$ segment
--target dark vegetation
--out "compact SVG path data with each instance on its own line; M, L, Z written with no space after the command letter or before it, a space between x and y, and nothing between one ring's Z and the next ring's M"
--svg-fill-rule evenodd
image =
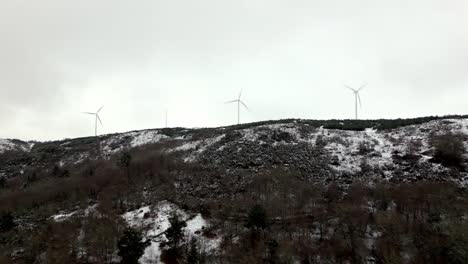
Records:
M265 172L252 179L243 192L215 199L199 199L178 191L173 185L182 174L190 172L194 179L203 177L203 171L197 171L160 153L156 146L135 149L111 160L89 161L75 168L67 168L70 176L40 179L24 188L21 182L9 183L9 189L0 192L1 224L0 247L4 260L19 263L113 263L116 254L122 257L122 263L135 263L148 244L142 239L140 231L126 228L119 215L143 203L155 203L161 200L170 200L189 210L197 212L203 211L205 216L210 216L216 234L223 237L222 254L210 255L202 250L196 240L188 240L182 236L185 223L175 215L170 220L172 227L167 231L168 249L162 256L166 263L291 263L294 259L304 263L362 263L369 261L376 263L467 263L468 259L468 192L449 183L422 182L393 184L384 182L372 187L357 182L345 188L337 185L322 185L312 184L286 171L280 170ZM98 203L95 212L65 221L57 222L49 218L60 210L72 208L85 208ZM143 190L150 192L150 196L142 196ZM122 157L128 156L126 161L122 167Z
M433 161L441 163L446 166L450 167L454 167L458 168L463 169L464 159L463 155L465 151L463 143L464 139L464 135L449 133L433 136L432 141L432 145L434 146L435 150Z
M273 124L295 122L309 125L315 127L322 127L329 129L351 130L360 131L364 130L367 128L373 128L381 130L392 129L398 128L411 125L416 125L425 123L436 120L449 119L456 119L467 118L468 115L450 115L446 116L434 116L403 119L388 119L366 120L352 120L348 119L342 120L320 120L288 119L273 121L265 121L232 126L232 128L240 129L254 127L262 125L269 125Z
M15 227L15 224L13 220L14 220L12 214L9 212L5 211L1 213L0 218L0 232L5 232L9 231Z
M182 244L184 241L184 228L186 227L186 223L182 220L180 218L175 212L169 219L170 225L166 232L166 237L168 246L169 246L168 250L164 251L161 257L164 262L169 263L177 263L183 260L181 257L183 248ZM188 257L191 261L196 263L197 259L197 254L195 241L191 241L191 243L195 243L195 245L190 245L190 251Z
M118 254L121 258L121 263L128 264L137 264L139 259L143 254L146 247L150 245L148 241L141 241L144 239L142 235L139 231L129 227L130 228L126 228L118 242Z
M159 144L125 150L109 158L90 158L78 164L59 166L60 156L68 149L45 143L29 153L16 150L0 154L0 167L5 173L23 171L15 177L0 177L0 229L0 263L136 263L150 241L142 237L142 230L130 229L120 216L125 212L164 200L170 201L190 212L201 212L213 225L202 233L207 237L222 237L221 250L215 253L205 251L200 242L183 236L185 222L176 215L171 218L171 228L166 231L167 243L161 258L167 263L407 263L468 263L468 191L447 181L420 180L413 182L398 182L376 181L371 184L364 178L344 184L314 181L292 166L262 167L255 171L236 174L200 164L186 164L180 160L177 153L167 154ZM464 138L459 135L446 133L433 136L434 161L457 171L464 169ZM335 121L327 121L326 125L360 129L375 125L374 121ZM379 128L388 128L428 121L428 118L382 122ZM98 157L99 153L95 139L85 138L82 148L90 150ZM50 217L59 213L68 214L72 212L81 212L66 220L55 220ZM287 134L276 133L271 140L285 142L291 139ZM169 130L164 133L175 135L185 133L183 129ZM227 132L224 140L231 140L238 135ZM364 153L371 152L364 143L358 150ZM319 150L327 142L318 140L315 148ZM320 121L300 121L317 127ZM199 139L212 130L199 130ZM408 158L401 162L417 163ZM414 142L414 148L419 148L418 142ZM379 173L369 169L368 174Z
M225 253L219 257L228 263L289 263L296 259L303 263L465 263L468 259L466 247L468 227L466 219L468 197L466 191L448 184L426 182L391 185L381 184L371 187L358 183L352 185L346 190L333 185L323 188L301 188L288 179L281 179L281 175L277 175L279 186L293 185L289 189L280 187L272 194L273 182L268 179L261 179L260 188L254 188L247 193L242 202L234 202L230 211L245 210L237 207L237 204L252 205L246 221L250 230L239 231L242 217L223 225L230 236L224 240ZM267 212L267 224L262 220L264 215L261 211ZM259 209L258 201L261 201L263 209ZM290 189L296 190L291 196Z
M30 177L19 177L9 180L6 188L0 191L0 260L8 260L18 263L90 263L110 263L115 260L120 247L122 251L120 255L128 264L148 245L135 243L139 235L138 231L126 229L120 215L138 204L156 202L162 200L174 200L174 176L177 166L169 157L161 154L158 146L149 146L119 155L109 160L84 161L83 163L66 167L52 166L54 167L37 168L30 175L36 175L34 181L30 181ZM85 212L69 221L55 221L49 217L62 211L68 212L79 210ZM143 190L151 191L152 196L145 199L142 195Z

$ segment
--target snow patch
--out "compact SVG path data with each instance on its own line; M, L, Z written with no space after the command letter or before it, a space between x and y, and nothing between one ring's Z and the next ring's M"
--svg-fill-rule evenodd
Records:
M91 214L92 213L96 212L96 211L98 204L93 204L95 205L88 206L86 209L82 210L77 210L67 213L62 212L58 214L51 216L50 218L56 222L61 222L66 221L70 219L75 216L83 216L85 217Z
M6 151L17 150L26 151L30 151L30 150L34 144L35 143L22 143L18 144L13 142L12 140L6 139L0 139L0 153L2 153Z
M13 149L15 146L10 140L4 139L0 139L0 153Z
M73 216L79 212L77 211L75 211L70 213L64 214L59 214L52 216L52 219L56 222L61 222L65 221L69 219Z
M140 258L139 263L146 264L161 263L160 258L162 251L160 247L161 243L166 241L164 233L170 226L169 219L174 212L179 215L181 219L185 219L187 225L185 229L186 240L188 241L190 237L197 237L205 250L214 250L219 247L220 239L209 239L202 236L201 231L210 225L199 213L191 219L188 214L175 205L166 201L163 201L154 206L146 206L130 212L125 213L122 217L130 226L143 230L145 240L150 239L150 244L145 250L144 255Z
M216 137L200 140L188 142L168 151L168 152L179 151L185 151L196 150L189 153L184 157L184 162L192 162L196 160L198 156L207 150L208 148L222 140L225 136L225 134Z
M134 137L131 143L130 142L131 147L135 147L144 145L149 144L153 144L158 142L168 137L165 135L159 134L158 131L144 131L140 133L139 132L136 136L135 134Z
M258 139L258 133L257 133L252 129L243 129L241 133L243 134L243 138L242 139L246 141L257 141Z
M149 144L157 143L164 139L168 138L168 136L161 134L156 130L145 130L139 131L129 132L112 136L108 139L102 143L102 148L105 153L109 155L116 153L128 147L137 147ZM130 139L130 142L127 140Z

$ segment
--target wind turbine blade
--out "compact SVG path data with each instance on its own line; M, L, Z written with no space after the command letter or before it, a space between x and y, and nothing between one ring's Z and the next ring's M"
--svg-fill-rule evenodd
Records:
M95 115L96 113L87 112L83 112L81 113L86 114Z
M240 100L242 95L243 89L241 89L239 95L238 100Z
M102 127L103 125L103 124L99 116L99 115L96 114L96 116L99 121L101 125Z
M105 105L101 106L97 112L95 113L99 113L102 109L104 106Z
M250 110L247 106L243 101L238 101L248 110Z
M353 92L357 92L357 90L347 85L344 85L345 87L353 91Z
M365 87L367 86L367 83L365 83L362 85L361 86L358 90L359 91L360 91Z
M225 102L225 104L237 102L240 100L234 100L232 101Z
M357 94L358 99L361 110L362 109L362 105L361 98L359 94Z

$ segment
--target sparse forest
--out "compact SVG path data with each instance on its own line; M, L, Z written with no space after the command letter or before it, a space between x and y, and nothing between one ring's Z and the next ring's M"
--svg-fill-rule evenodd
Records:
M356 177L350 182L318 181L313 177L304 177L304 172L288 164L258 169L253 173L247 170L230 172L221 168L207 167L204 162L185 162L179 152L169 152L164 149L176 143L168 141L127 149L105 158L87 159L75 164L63 165L53 162L40 162L56 155L57 148L42 148L40 156L9 151L0 154L1 162L8 165L37 161L34 166L25 166L20 177L2 178L0 189L0 263L137 263L153 242L163 236L164 240L157 244L161 253L148 263L374 263L378 264L409 263L468 263L468 190L452 182L429 177L402 181L381 179L379 171L362 162L360 177ZM189 215L199 214L210 223L194 236L187 236L188 219L173 211L168 219L169 226L151 235L144 228L132 226L123 217L126 213L150 205L155 205L165 200L176 205ZM434 150L433 162L445 167L452 173L464 172L465 162L464 135L455 133L432 134L430 143ZM325 147L339 138L321 137L308 151L314 155L322 155ZM421 143L413 142L402 160L414 167ZM274 132L264 141L291 142L296 140L287 132ZM363 143L355 151L360 155L371 155L374 147ZM204 239L218 240L217 249L208 249ZM238 134L229 134L219 142L237 140ZM317 159L325 166L338 161ZM149 219L151 211L142 211L142 219Z

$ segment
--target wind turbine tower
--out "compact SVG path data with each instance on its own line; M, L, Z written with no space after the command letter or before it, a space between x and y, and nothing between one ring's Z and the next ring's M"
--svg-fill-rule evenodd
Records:
M355 98L355 118L357 121L358 117L358 102L359 104L359 105L362 109L362 104L360 95L359 92L368 84L362 84L360 88L356 89L351 87L347 85L344 86L353 91Z
M166 108L165 117L165 127L168 128L168 111Z
M102 122L99 116L99 112L101 111L104 106L102 106L97 110L98 111L94 113L92 112L84 112L82 113L87 114L95 116L95 135L97 138L97 132L98 120L102 127L103 126Z
M240 115L241 105L247 109L248 111L249 109L245 103L241 100L242 94L242 90L241 90L237 99L235 100L230 101L226 102L226 104L231 103L237 103L238 120L238 124L240 124Z

